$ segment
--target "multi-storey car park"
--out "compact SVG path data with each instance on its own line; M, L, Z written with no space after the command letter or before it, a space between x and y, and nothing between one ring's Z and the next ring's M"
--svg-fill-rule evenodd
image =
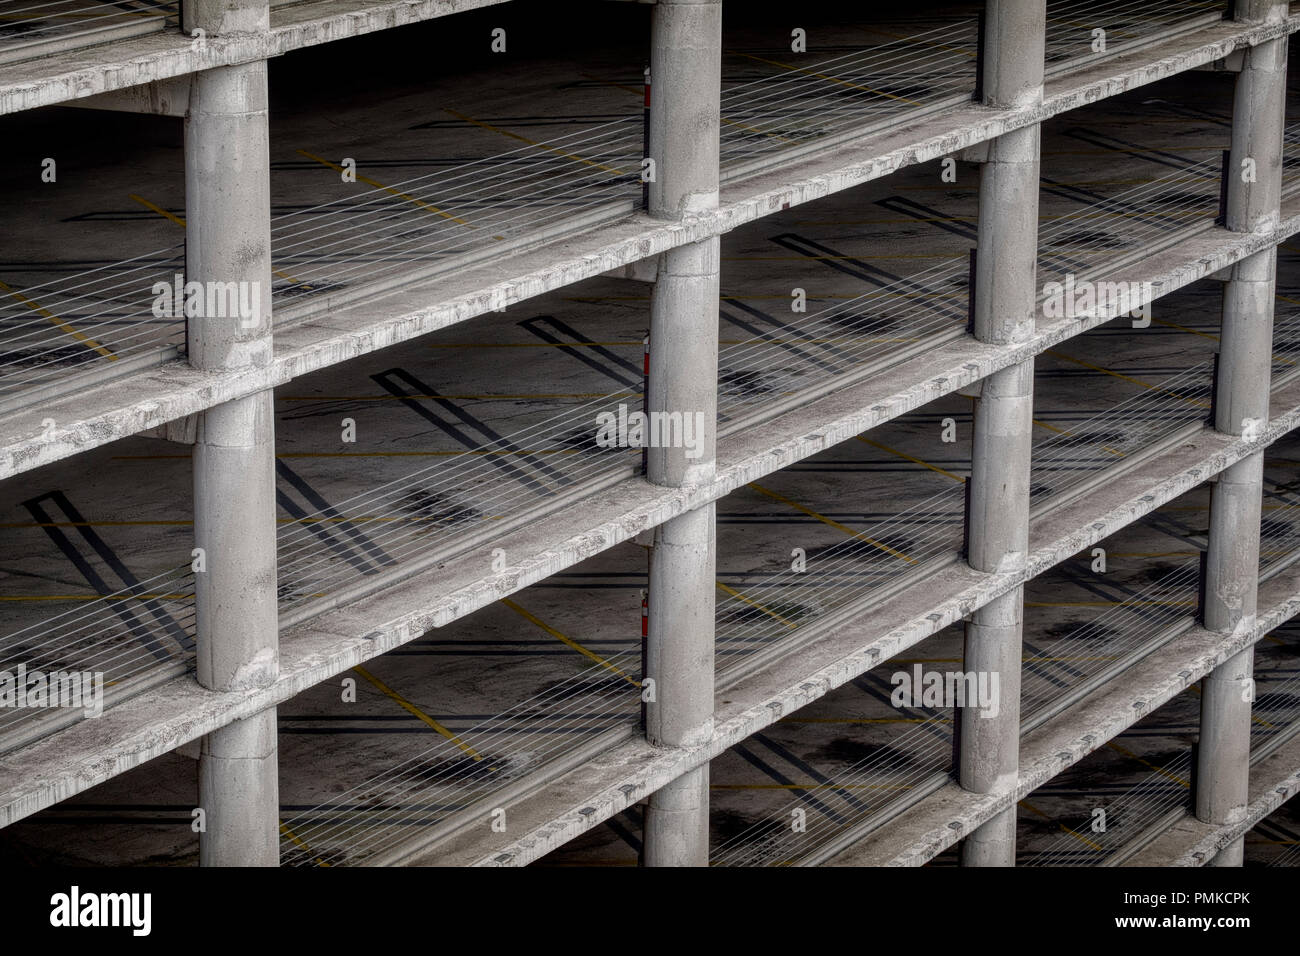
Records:
M6 544L0 578L0 846L16 861L289 865L398 864L919 865L958 853L963 865L1295 864L1299 742L1300 427L1300 116L1289 109L1286 50L1300 17L1276 0L1168 4L1142 0L769 6L701 0L546 4L499 0L187 0L177 3L15 0L0 11L0 94L10 215L0 265L0 504ZM102 676L102 714L39 697L50 673ZM666 430L643 442L619 429L641 412ZM921 694L927 684L971 688L974 700Z

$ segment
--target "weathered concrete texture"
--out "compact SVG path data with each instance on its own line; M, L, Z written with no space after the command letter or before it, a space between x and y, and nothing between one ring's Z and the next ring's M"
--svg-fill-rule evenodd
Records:
M1272 352L1276 282L1276 248L1264 250L1236 263L1223 290L1223 316L1215 412L1217 429L1230 434L1241 434L1254 421L1263 420L1267 408L1268 384L1272 371Z
M646 675L654 681L654 700L645 704L647 740L663 747L697 746L711 736L713 720L715 595L716 566L715 506L712 502L657 527L650 562Z
M979 341L1013 346L1033 337L1036 316L1041 127L1036 125L1009 132L991 142L981 172L973 331ZM976 402L967 524L967 561L977 571L1019 573L1026 561L1029 533L1034 364L1031 360L993 374L982 382ZM1007 791L1016 781L1020 730L1023 588L1017 588L977 610L966 624L963 668L968 674L997 675L999 701L995 718L970 705L961 708L957 779L963 788L980 794ZM987 106L1008 109L1037 107L1043 96L1045 4L1042 0L993 0L986 6L984 22L983 99ZM1015 861L1015 813L1011 809L972 833L962 845L962 866L1012 866Z
M928 370L919 384L891 393L889 383L867 382L771 422L760 435L753 431L720 442L718 475L712 484L692 490L656 488L638 479L625 482L592 499L556 513L494 543L513 557L506 571L482 575L492 558L485 547L481 562L462 560L424 572L409 581L288 630L281 637L280 677L272 687L249 694L217 694L201 690L188 680L170 683L10 756L0 789L0 825L5 825L97 784L227 723L283 701L297 693L538 581L761 477L986 376L990 359L1006 353L987 345L956 343L943 349L947 368L933 356L920 357L907 367ZM1275 393L1273 419L1257 438L1249 442L1205 430L1094 491L1086 512L1074 503L1037 520L1024 575L1004 578L982 604L1155 509L1300 426L1300 382L1291 382ZM809 434L808 421L828 422ZM826 690L810 686L810 701ZM1055 542L1048 547L1034 547L1036 540Z
M650 152L656 163L655 176L649 185L649 212L654 216L675 221L689 214L715 209L718 203L719 137L719 115L722 33L722 0L660 0L655 6L652 22Z
M66 102L88 96L217 67L248 63L307 47L508 2L504 0L319 0L273 11L269 30L255 34L242 33L224 37L208 36L202 49L195 48L190 37L167 32L0 67L0 115Z
M647 411L667 422L681 421L682 434L669 442L660 430L658 446L646 449L646 480L663 487L692 487L713 480L716 462L720 240L714 237L666 252L661 258L652 297ZM712 502L656 527L650 564L645 674L654 681L654 697L645 704L646 739L651 745L694 748L713 735L716 549L716 507ZM647 195L650 215L674 221L718 207L722 16L721 0L663 0L655 5L652 23L650 152L656 165ZM647 803L643 863L648 866L707 866L709 851L709 771L705 764L654 792ZM694 428L695 442L686 442L686 428Z
M197 622L197 676L201 685L216 690L236 690L268 685L275 680L277 643L276 530L273 410L269 391L204 412L193 458L195 494L195 545L202 550L203 569L195 574Z
M1075 501L1037 520L1028 573L985 575L957 565L933 574L924 595L908 590L835 627L823 638L814 630L765 671L742 677L738 683L720 690L714 740L699 749L678 751L675 760L664 754L646 755L631 743L587 763L583 772L545 783L545 789L512 808L512 819L533 828L527 835L484 857L481 834L453 838L433 852L412 854L414 859L442 864L471 862L520 865L535 859L637 801L673 774L717 756L726 748L1007 593L1011 589L1103 539L1197 485L1213 473L1198 466L1184 468L1161 457L1116 478L1091 498ZM1300 597L1286 592L1289 579L1269 590L1269 600L1281 602L1259 621L1270 629L1300 610ZM1169 453L1184 465L1187 457L1205 457L1202 439L1217 447L1224 439L1206 428L1199 439ZM1178 484L1165 487L1158 496L1146 493L1158 476L1180 471Z
M651 867L668 866L684 866L707 867L709 846L709 766L705 764L682 775L655 792L647 803L644 827L644 864Z
M1249 626L1256 613L1256 588L1259 563L1263 454L1256 453L1226 469L1214 484L1212 490L1206 571L1204 616L1206 625L1211 630L1229 632L1241 626Z
M1037 105L1042 98L1046 19L1046 5L1044 0L991 0L986 5L984 23L983 96L985 104L997 108L1017 108Z
M1005 111L974 105L926 118L915 124L853 140L724 189L720 208L680 224L666 225L636 217L491 265L481 265L365 303L305 323L299 334L278 333L276 374L234 382L226 378L191 377L182 363L97 387L89 409L85 397L44 403L45 414L17 414L0 431L0 478L47 463L225 401L438 329L705 238L723 233L785 207L808 202L886 176L906 166L937 159L1085 104L1157 81L1264 40L1300 29L1300 16L1279 25L1254 26L1218 25L1197 34L1086 68L1048 83L1048 94L1041 108ZM56 419L55 433L44 438L44 418ZM1300 230L1283 225L1278 242ZM1204 35L1204 45L1188 50L1185 45Z
M1234 121L1229 165L1235 174L1228 179L1227 226L1238 231L1266 231L1275 224L1281 193L1282 169L1282 147L1286 113L1287 38L1283 37L1258 45L1247 51L1235 88L1234 117L1243 118L1240 122Z
M1300 735L1291 738L1286 744L1251 767L1248 802L1237 820L1224 824L1207 824L1189 814L1169 828L1122 865L1148 867L1199 866L1206 864L1226 848L1239 845L1244 834L1300 792Z
M205 828L200 835L200 866L277 866L279 862L279 806L276 708L271 708L208 734L203 740L199 764L199 806L205 813Z
M720 242L716 237L665 253L651 296L649 403L648 410L681 422L683 431L690 426L693 442L678 441L646 449L647 480L666 487L698 484L712 479L716 459L719 295L720 291Z
M886 830L872 834L830 861L830 865L873 865L920 866L949 847L970 831L998 815L1186 689L1216 667L1250 647L1280 623L1300 612L1299 577L1289 572L1269 582L1260 595L1270 608L1254 629L1225 637L1195 626L1024 738L1021 744L1020 779L1015 791L1006 795L975 795L951 783L896 818Z
M961 751L958 757L959 781L964 788L980 794L1009 789L1016 781L1020 707L1021 633L1023 618L1023 589L1018 587L981 608L966 625L964 669L969 673L998 675L998 709L996 718L987 719L978 706L970 705L960 709L961 733Z
M1235 85L1226 213L1226 227L1238 232L1267 233L1280 218L1286 98L1287 38L1282 37L1248 49ZM1268 415L1276 280L1276 249L1263 251L1237 264L1224 291L1222 345L1218 368L1215 427L1226 434L1246 434ZM1253 627L1257 603L1263 463L1262 451L1226 469L1213 489L1205 573L1204 625L1211 631L1230 635ZM1208 675L1202 685L1195 813L1200 820L1214 824L1233 824L1242 818L1248 798L1251 715L1253 699L1253 648L1248 648ZM1279 20L1284 12L1281 3L1246 3L1237 15L1249 19ZM1222 848L1210 865L1241 866L1244 848L1240 839Z
M1026 340L1033 332L1039 292L1035 281L1038 255L1040 127L1036 125L1004 134L990 144L988 160L980 169L980 210L975 278L975 336L982 341L998 344L1014 344Z
M261 373L200 373L181 362L100 384L90 394L43 402L40 411L19 411L0 424L0 478L28 470L335 364L393 345L699 240L717 236L782 208L809 202L887 175L901 168L943 157L1070 109L1150 83L1223 56L1238 48L1300 29L1300 16L1281 24L1243 28L1225 23L1205 30L1206 44L1189 52L1183 48L1188 38L1116 59L1049 82L1043 106L1030 110L997 110L975 105L933 116L908 127L872 135L723 189L719 209L670 225L637 216L488 265L479 265L310 319L295 328L277 330L276 361ZM1178 246L1189 258L1176 269L1164 253L1152 260L1152 272L1172 271L1154 280L1157 297L1300 232L1299 201L1284 204L1284 220L1271 237L1225 238L1222 229L1210 232L1221 243L1192 240ZM44 419L57 423L47 435ZM1124 274L1114 279L1149 278Z
M975 409L969 518L968 560L977 570L992 571L1015 568L1024 561L1029 521L1030 458L1032 442L1034 362L1028 361L993 374L982 382Z
M265 61L207 70L193 77L190 108L185 124L186 208L186 278L210 289L233 289L240 308L208 311L187 320L187 361L205 371L267 366L272 350L268 93ZM275 442L272 391L264 391L207 409L200 417L193 456L195 543L201 563L194 567L198 685L225 693L268 687L276 680L278 661ZM276 711L272 708L214 731L204 739L199 760L200 800L208 819L200 837L200 863L207 866L274 865L278 864L279 820ZM215 34L266 29L270 9L264 0L191 0L185 7L185 27L206 29Z
M493 267L481 267L438 282L439 305L428 307L425 286L418 286L276 333L275 361L266 368L224 372L201 372L182 362L100 384L92 392L43 403L39 410L18 411L0 423L0 480L255 392L283 384L294 378L481 315L506 302L552 290L707 235L695 236L703 217L693 217L682 224L645 230L645 219L600 230L600 236L563 244L576 256L556 269L539 268L542 261L553 261L555 251L535 252ZM1147 258L1114 271L1106 280L1138 283L1144 294L1138 306L1173 292L1300 232L1300 199L1284 202L1284 217L1277 230L1266 236L1238 234L1209 226ZM961 362L953 372L923 386L926 402L1030 357L1115 317L1108 309L1052 321L1039 318L1037 335L1025 346L1000 351L966 344L936 348L931 355L948 357L965 348L973 363ZM515 266L539 267L526 280L501 278ZM899 369L899 377L907 381L915 366L908 362ZM613 232L622 236L613 248L601 247ZM56 422L52 429L43 424L48 417Z
M271 326L270 172L266 66L265 62L208 70L193 78L191 109L185 123L186 205L186 279L208 284L208 289L229 289L235 283L236 295L225 300L222 315L187 321L187 359L192 366L206 370L226 370L268 365L272 359ZM228 314L232 298L252 314Z
M1250 705L1253 698L1253 648L1248 648L1234 656L1205 677L1201 684L1200 745L1197 751L1197 788L1195 794L1195 811L1198 818L1208 823L1221 824L1238 823L1244 816L1248 800L1249 760L1251 745ZM1241 865L1239 845L1235 862L1225 858L1217 865Z

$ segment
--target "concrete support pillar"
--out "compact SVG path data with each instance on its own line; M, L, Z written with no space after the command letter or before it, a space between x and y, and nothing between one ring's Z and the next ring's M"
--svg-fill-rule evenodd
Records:
M981 341L1005 346L1024 341L1033 334L1037 295L1037 251L1040 131L1036 125L1005 134L990 144L988 160L982 169L974 298L974 336ZM975 409L967 536L969 565L986 573L1022 569L1027 557L1034 366L1030 360L996 373L982 381ZM961 708L957 774L960 786L977 793L1006 793L1016 786L1018 768L1023 589L1018 587L973 614L966 627L965 666L967 673L997 675L998 695L996 717L973 705ZM1043 0L990 0L986 10L982 88L986 105L1010 109L1036 105L1042 96L1045 7ZM1012 866L1015 861L1016 808L1012 806L971 833L961 844L961 864L967 866Z
M716 208L718 190L722 3L718 0L659 0L653 11L651 73L653 88L650 123L651 150L656 174L650 185L650 214L660 218L676 219L691 213Z
M1235 86L1232 143L1228 167L1227 228L1241 232L1268 232L1279 223L1286 88L1287 39L1283 37L1248 49ZM1215 429L1226 434L1245 435L1268 420L1276 262L1276 250L1271 248L1237 263L1223 292L1223 316L1215 410ZM1260 451L1225 470L1212 487L1206 571L1204 618L1207 629L1228 634L1250 630L1255 624L1264 454ZM1243 817L1248 799L1251 703L1253 699L1253 648L1247 648L1221 665L1202 681L1200 740L1197 755L1195 813L1204 823L1233 824ZM1237 0L1237 19L1252 22L1277 22L1287 15L1288 4L1269 0ZM1209 861L1212 866L1240 866L1243 858L1243 840L1237 839Z
M195 73L185 127L187 283L198 283L203 307L187 317L187 346L190 363L206 371L266 365L271 359L271 301L269 162L266 63L261 61ZM197 678L204 687L226 692L252 689L275 681L278 667L276 536L273 405L270 390L213 408L202 414L193 456L196 547L202 549L203 570L196 574ZM272 708L207 735L200 751L200 798L206 821L199 848L201 865L277 865L279 836L276 712ZM204 29L208 35L265 30L270 20L266 0L186 0L185 30Z
M670 423L651 432L675 439L647 450L647 481L667 487L690 487L713 479L716 455L719 241L713 237L663 254L652 296L648 413ZM654 682L654 696L646 705L646 732L649 742L664 747L694 747L709 740L714 726L715 508L711 503L657 527L650 566L645 676ZM716 0L660 0L653 15L651 153L656 175L650 186L650 215L675 221L718 206L719 116L721 52L721 3ZM709 849L709 768L706 764L668 784L650 797L645 815L644 862L646 866L707 866Z

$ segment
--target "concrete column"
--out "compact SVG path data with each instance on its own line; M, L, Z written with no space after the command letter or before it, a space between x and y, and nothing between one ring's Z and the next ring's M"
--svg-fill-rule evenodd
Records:
M200 282L204 307L187 318L187 344L190 363L206 371L266 365L271 359L271 302L269 162L266 63L261 61L195 73L185 128L187 283ZM276 535L273 404L270 390L212 408L201 416L193 457L196 547L203 549L204 570L196 574L197 678L204 687L229 693L263 686L275 680L278 666ZM278 865L279 831L276 714L274 707L207 735L200 751L200 801L206 817L199 848L201 865ZM270 20L266 0L186 0L185 30L203 29L208 35L265 30Z
M974 301L974 335L980 341L1002 345L1018 344L1032 336L1037 306L1037 251L1040 131L1036 125L1007 133L990 143L988 160L982 168ZM1034 365L1030 360L996 373L982 381L975 408L968 528L968 564L986 573L1022 569L1027 557ZM966 706L958 715L961 742L957 770L959 785L978 794L1012 791L1018 774L1023 588L1018 587L975 612L967 623L964 662L967 673L998 675L998 715L987 718L979 707ZM985 105L1008 109L1032 106L1041 101L1045 31L1044 0L991 0L986 7L983 76ZM1012 806L971 833L960 846L961 864L967 866L1010 866L1015 864L1016 808Z
M651 151L655 162L655 177L650 184L650 214L660 218L671 219L717 207L719 153L721 42L722 3L718 0L659 0L654 9L652 31L651 73L653 88L650 124Z
M648 414L666 416L681 427L659 430L661 435L674 434L677 440L647 450L647 481L667 487L690 487L713 479L716 455L719 241L714 237L663 254L651 300L650 368ZM715 506L710 504L658 526L651 555L645 676L654 681L654 699L646 707L646 739L662 747L694 747L709 740L714 726ZM716 0L659 0L653 21L651 143L656 175L650 186L650 215L674 221L717 207L721 44L721 3ZM646 866L707 866L709 849L709 768L706 764L666 785L650 797L645 815L644 862Z
M1235 87L1232 144L1228 168L1227 228L1242 232L1269 232L1280 220L1283 128L1285 123L1287 41L1285 37L1248 49ZM1215 412L1215 430L1240 436L1268 420L1276 262L1276 250L1271 248L1237 263L1225 288ZM1250 630L1255 624L1262 494L1263 451L1230 467L1213 483L1206 567L1204 619L1207 629L1228 634ZM1246 648L1202 680L1200 740L1197 755L1195 814L1204 822L1222 825L1242 819L1248 799L1253 648ZM1274 23L1286 16L1288 5L1270 0L1238 0L1238 20ZM1237 839L1209 862L1213 866L1240 866L1243 858L1243 840Z

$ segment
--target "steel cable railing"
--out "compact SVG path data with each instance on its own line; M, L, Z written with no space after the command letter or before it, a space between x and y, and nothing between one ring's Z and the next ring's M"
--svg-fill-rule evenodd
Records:
M1186 810L1191 796L1191 750L1186 748L1105 807L1107 825L1103 830L1081 834L1062 824L1062 835L1018 864L1032 866L1076 865L1081 853L1090 865L1103 865L1132 846L1134 839L1147 840L1155 834L1151 831L1177 812ZM1251 740L1253 749L1278 731L1279 725L1288 729L1300 716L1300 674L1290 678L1259 697L1251 709ZM1087 847L1086 853L1076 847L1080 841Z
M455 546L462 546L489 527L500 532L503 518L524 514L558 500L555 493L634 474L639 455L595 446L595 415L625 400L631 410L640 410L640 396L631 390L572 406L518 432L344 499L325 509L303 514L279 531L281 610L301 617L320 597L373 588L373 581L392 581L394 572L412 573ZM946 300L945 284L965 270L949 263L812 315L798 332L810 350L839 331L842 345L829 361L824 349L805 362L804 386L814 379L830 383L846 369L869 364L883 330L903 328L915 339L945 327L961 335L965 319ZM1203 179L1205 172L1194 170L1127 191L1109 202L1128 223L1137 209L1154 207L1145 219L1168 224L1167 206L1184 200L1164 198L1173 184ZM749 371L770 367L771 338L722 349L723 381L747 382ZM1043 226L1043 244L1058 246L1082 222L1092 222L1098 211L1089 208ZM755 407L755 391L743 384L722 390L718 407L724 419ZM772 376L772 387L757 394L770 400L800 383L794 362L785 362L782 374ZM848 347L842 333L848 322L867 336L861 345ZM348 545L358 540L370 558L359 572ZM889 294L903 298L900 311L878 317L871 313L890 308ZM935 545L928 531L918 538L923 550ZM504 472L512 479L509 483L491 480ZM921 562L935 556L924 550Z
M839 846L860 837L900 808L950 779L952 755L951 711L940 711L892 740L887 748L860 761L821 772L829 782L816 790L871 795L860 807L835 803L815 816L810 812L802 830L792 829L790 808L770 815L714 849L713 865L790 865L802 860L826 858ZM1032 729L1057 710L1067 689L1081 689L1115 666L1125 665L1154 650L1158 643L1154 639L1187 614L1186 599L1195 596L1199 566L1193 564L1176 570L1142 592L1114 605L1091 621L1072 629L1065 641L1071 648L1065 660L1026 658L1022 666L1021 709L1022 728ZM1065 676L1060 673L1062 663L1070 664Z
M194 576L189 566L164 572L116 592L95 599L41 622L7 634L0 643L0 670L14 676L24 669L28 675L67 672L99 675L104 687L103 705L106 709L129 693L135 680L193 668L195 606L193 602ZM51 713L45 708L20 708L0 712L0 751L10 750L28 740L32 725L50 721ZM64 720L76 714L62 713Z
M778 813L738 835L717 851L713 863L727 865L786 864L821 853L830 845L867 832L874 817L881 817L901 800L924 794L926 784L942 784L951 772L950 718L939 712L890 742L888 758L878 757L821 774L830 781L823 788L833 793L872 792L873 798L861 813L836 805L799 833L789 828L790 815ZM1022 730L1029 731L1067 703L1064 691L1094 682L1101 673L1132 664L1167 640L1174 625L1191 626L1200 576L1199 562L1191 562L1163 575L1159 583L1070 633L1072 671L1065 678L1047 663L1026 657L1022 671ZM1300 536L1300 511L1269 536L1273 546ZM1166 789L1151 781L1145 786L1160 798L1142 819L1156 820L1169 810ZM1104 413L1090 421L1142 421L1131 400L1116 407L1129 410L1120 416ZM1271 555L1265 552L1260 557L1261 576L1293 554ZM1143 438L1128 442L1113 434L1092 446L1103 451L1112 444L1141 444ZM1072 842L1092 838L1066 830L1060 840L1074 850ZM1035 450L1035 483L1047 458ZM1041 446L1062 444L1060 435ZM1131 616L1131 620L1117 625L1117 618ZM1106 464L1104 458L1093 460L1100 468ZM1187 372L1172 378L1186 382ZM1050 489L1059 495L1068 485ZM1208 366L1192 369L1206 375ZM1137 397L1150 399L1151 390ZM1134 434L1147 435L1140 427Z
M848 601L836 601L837 592L862 591L862 578L855 580L843 574L850 561L865 555L878 565L907 564L898 549L881 545L879 531L873 528L870 542L856 540L842 544L828 552L837 564L821 569L824 574L836 576L814 596L814 603L804 603L809 593L805 582L778 581L767 585L760 591L722 601L719 606L717 649L722 656L750 652L753 648L785 636L792 623L786 617L792 607L798 607L800 619L820 619ZM936 501L954 502L956 496L951 490L932 499L931 506L892 522L895 530L916 525L927 529L926 536L908 543L911 550L920 545L923 557L930 557L943 552L943 532L933 530L945 524L960 526L960 512L933 506ZM328 804L312 812L316 815L336 813L346 821L314 825L327 827L322 831L310 830L303 835L304 824L292 820L286 827L297 836L285 846L295 846L296 858L304 862L316 862L320 851L304 854L301 847L323 837L328 845L337 847L348 841L339 839L339 826L345 831L355 826L337 806ZM384 824L393 824L398 831L411 824L410 812L427 814L438 802L427 792L412 801L396 800L387 820L371 824L378 831L390 831L387 840L399 844L403 837ZM1180 396L1173 389L1161 386L1151 389L1145 394L1169 398L1176 406L1188 404L1187 396ZM889 579L889 574L873 568L868 579L874 587ZM625 705L636 701L626 689L621 689ZM1178 381L1178 388L1185 393L1193 382ZM775 637L764 637L763 626L770 627ZM469 796L455 805L465 806L473 802ZM780 628L770 625L769 618L781 624ZM630 709L623 714L625 722L630 720ZM1061 442L1049 439L1048 447ZM627 665L631 662L619 659L620 664ZM368 844L361 852L373 849ZM1200 404L1194 397L1190 404ZM429 817L421 818L427 826Z
M399 844L413 825L428 826L473 803L476 799L582 743L583 736L621 727L631 733L640 699L639 683L630 677L640 669L640 651L622 653L458 736L458 742L444 742L285 824L285 858L304 865L335 864L365 858ZM871 540L864 535L824 552L817 559L818 576L835 576L809 594L790 595L806 581L793 570L778 576L779 580L718 602L716 652L725 663L719 670L724 675L758 647L789 639L793 601L802 605L798 620L812 620L844 606L864 590L855 566L878 555L878 566L894 560L910 567L941 552L945 536L954 552L960 535L960 519L946 530L930 530L924 539L913 542L908 556L878 542L895 534L874 528ZM942 507L962 498L946 493L928 499L916 520L892 520L894 529L941 524L953 515ZM464 758L465 746L505 763L504 772L476 769L483 761ZM385 809L377 813L356 802L362 793ZM867 590L884 583L890 575L878 567ZM575 721L561 740L552 723ZM510 755L528 754L528 761L508 764Z
M727 662L719 671L725 677L755 652L805 639L799 631L807 625L824 623L839 610L859 606L869 595L944 556L957 557L962 525L962 489L955 484L905 512L818 553L815 583L794 569L770 576L765 582L717 601L715 652ZM301 863L338 862L377 850L367 842L364 846L347 843L357 825L342 802L348 794L285 824L294 837L286 842L285 850ZM400 794L385 793L381 803L390 808L384 818L366 823L379 832L382 849L401 843L403 832L420 820L422 825L441 818L429 808L445 804L453 790L441 779L429 784L437 769L425 769L413 785L407 774L399 774ZM607 675L610 667L600 666L587 670L604 678L605 690L583 714L609 718L611 699L622 698L622 719L611 722L629 728L637 699L630 678L623 684ZM933 740L932 722L916 730L914 758L940 758L945 747ZM513 779L513 775L488 780L476 777L472 791L459 795L453 806L461 809L473 803L483 788ZM454 745L442 743L419 758L438 768L462 759L448 753ZM630 652L610 663L622 674L638 665ZM914 764L899 757L891 772L910 775ZM467 744L495 728L485 725L464 735ZM363 785L370 794L390 779L386 774ZM557 708L568 697L561 691L543 696ZM504 752L530 752L516 738ZM1166 397L1168 391L1155 387L1142 394ZM1054 449L1062 436L1053 436L1041 445ZM1194 589L1195 569L1186 572L1189 586ZM491 739L498 747L504 742L499 732ZM571 742L553 747L563 751ZM1137 615L1146 621L1148 611ZM875 779L868 786L882 786Z
M546 141L276 218L273 227L274 282L271 294L283 322L302 316L314 297L327 295L331 306L411 281L442 263L479 251L488 255L506 239L557 227L606 208L616 215L631 208L638 196L643 133L641 116L629 117L565 134ZM856 129L886 103L891 111L947 100L973 83L973 20L948 22L872 49L835 57L737 85L723 92L723 160L728 165L783 146L824 139L836 124L826 125L827 116L847 116L840 126ZM183 346L183 321L152 316L154 284L184 273L183 246L179 245L75 275L23 287L0 306L4 351L0 358L0 396L15 399L53 381L71 367L98 368L124 361L162 360ZM882 87L903 69L915 74L931 99L898 96Z
M12 0L0 9L0 64L46 54L52 41L96 42L103 39L123 38L163 29L168 21L175 23L178 13L177 0L115 0L111 2L94 2L90 0Z
M630 391L574 405L524 430L394 480L335 504L329 513L309 516L312 521L346 522L348 528L364 534L396 564L417 553L425 553L439 534L467 532L486 521L517 512L521 503L551 500L556 491L605 477L633 473L634 460L594 446L596 416L625 403L630 411L641 410L639 396ZM770 374L761 391L748 384L771 364L772 340L723 348L720 353L721 379L738 383L720 390L719 407L723 419L755 404L755 393L770 400L815 376L830 382L865 359L864 352L879 351L879 335L887 326L896 329L906 320L898 314L858 321L868 343L853 348L842 344L831 358L823 349L800 367L788 362L783 373ZM282 531L280 545L284 608L308 602L357 576L346 559L319 544L319 528L308 524ZM823 343L836 333L833 324L859 308L921 283L937 288L958 273L959 266L937 266L918 276L816 314L800 329L798 339L805 344ZM905 315L924 315L917 329L907 329L907 338L919 339L945 325L959 333L965 324L947 309L936 319L926 316L931 304L910 294ZM501 470L501 456L520 461L529 481L506 490L485 480ZM445 507L441 518L418 513L421 501L445 502L455 492L458 496L449 516ZM1073 229L1074 220L1065 218L1043 229L1048 244ZM409 497L413 488L420 489L413 521L395 507ZM1132 191L1130 205L1152 195L1152 186Z
M1045 60L1049 75L1080 62L1102 59L1101 50L1096 49L1099 39L1103 42L1106 55L1117 55L1181 27L1192 26L1222 18L1226 13L1228 5L1220 0L1203 0L1173 4L1155 0L1119 0L1115 2L1098 3L1091 0L1064 0L1048 3ZM1105 31L1099 38L1097 30Z

